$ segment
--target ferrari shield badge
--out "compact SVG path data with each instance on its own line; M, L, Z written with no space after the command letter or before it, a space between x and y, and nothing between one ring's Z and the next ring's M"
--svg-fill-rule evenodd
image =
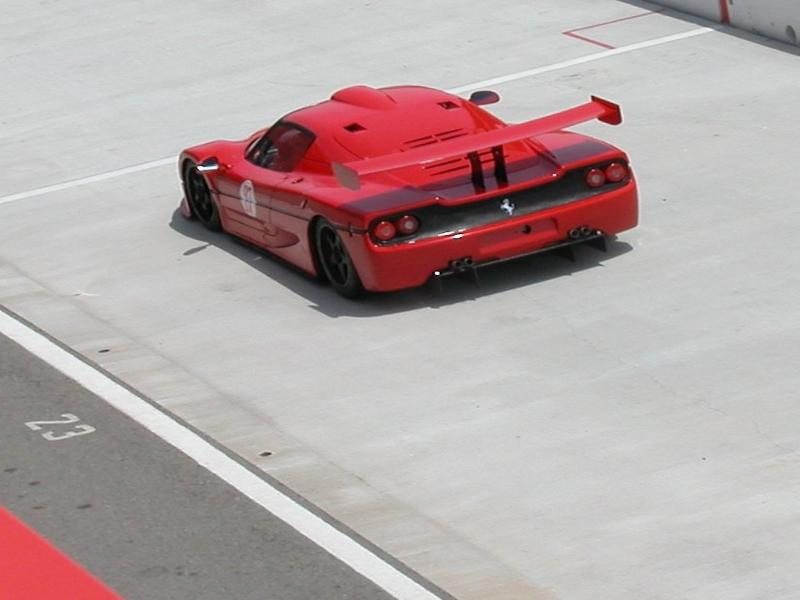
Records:
M513 216L514 212L516 208L515 204L511 202L509 198L504 198L500 205L500 209L504 212L509 216Z

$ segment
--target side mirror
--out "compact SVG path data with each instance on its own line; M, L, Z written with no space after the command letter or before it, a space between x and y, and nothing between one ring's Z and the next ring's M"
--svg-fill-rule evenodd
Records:
M209 157L200 163L196 165L196 170L201 173L212 172L216 171L220 169L220 165L216 157Z
M469 101L477 105L486 105L496 103L500 101L500 95L494 91L484 90L482 91L476 91L471 94L469 98Z

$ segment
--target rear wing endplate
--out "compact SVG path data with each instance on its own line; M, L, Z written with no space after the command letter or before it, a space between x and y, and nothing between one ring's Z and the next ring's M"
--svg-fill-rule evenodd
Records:
M550 132L561 130L578 124L596 119L611 125L618 125L623 121L620 107L612 102L593 96L590 102L559 112L525 122L470 136L466 136L437 144L407 151L344 163L332 162L332 169L339 183L344 187L355 190L360 189L360 178L364 176L452 158L459 155L466 155L472 164L473 178L482 180L480 162L477 152L491 148L495 162L495 175L503 181L506 177L502 145Z

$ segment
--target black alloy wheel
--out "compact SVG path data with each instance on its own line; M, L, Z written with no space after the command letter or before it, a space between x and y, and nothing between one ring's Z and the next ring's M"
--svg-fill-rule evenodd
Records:
M221 225L218 210L210 192L208 185L203 177L196 169L196 165L192 162L187 162L184 172L184 189L188 203L194 216L197 217L206 228L213 231L217 231L221 230Z
M364 290L363 286L338 232L328 221L321 219L316 223L314 239L318 262L331 285L339 294L347 298L355 298L363 294Z

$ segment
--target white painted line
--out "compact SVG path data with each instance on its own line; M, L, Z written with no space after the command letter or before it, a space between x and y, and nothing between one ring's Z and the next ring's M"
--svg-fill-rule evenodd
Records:
M552 64L478 82L447 90L451 93L457 94L487 86L505 83L602 59L622 54L689 38L714 31L716 29L703 27L684 32L633 44L605 51L587 55L574 59ZM177 162L177 158L170 157L127 167L104 173L6 196L0 198L0 204L11 202L109 179Z
M122 168L104 173L69 181L51 185L36 189L0 197L0 204L6 203L80 186L105 180L170 164L177 164L177 153L176 156L147 162Z
M587 55L566 61L535 68L466 85L448 90L451 93L457 94L487 86L500 84L525 78L590 62L642 49L669 43L716 31L712 28L703 27L676 34L667 36Z
M0 310L0 332L139 423L244 494L334 556L399 600L438 600L437 596L331 525L278 490L193 432L88 364L80 360L45 337L4 312Z

